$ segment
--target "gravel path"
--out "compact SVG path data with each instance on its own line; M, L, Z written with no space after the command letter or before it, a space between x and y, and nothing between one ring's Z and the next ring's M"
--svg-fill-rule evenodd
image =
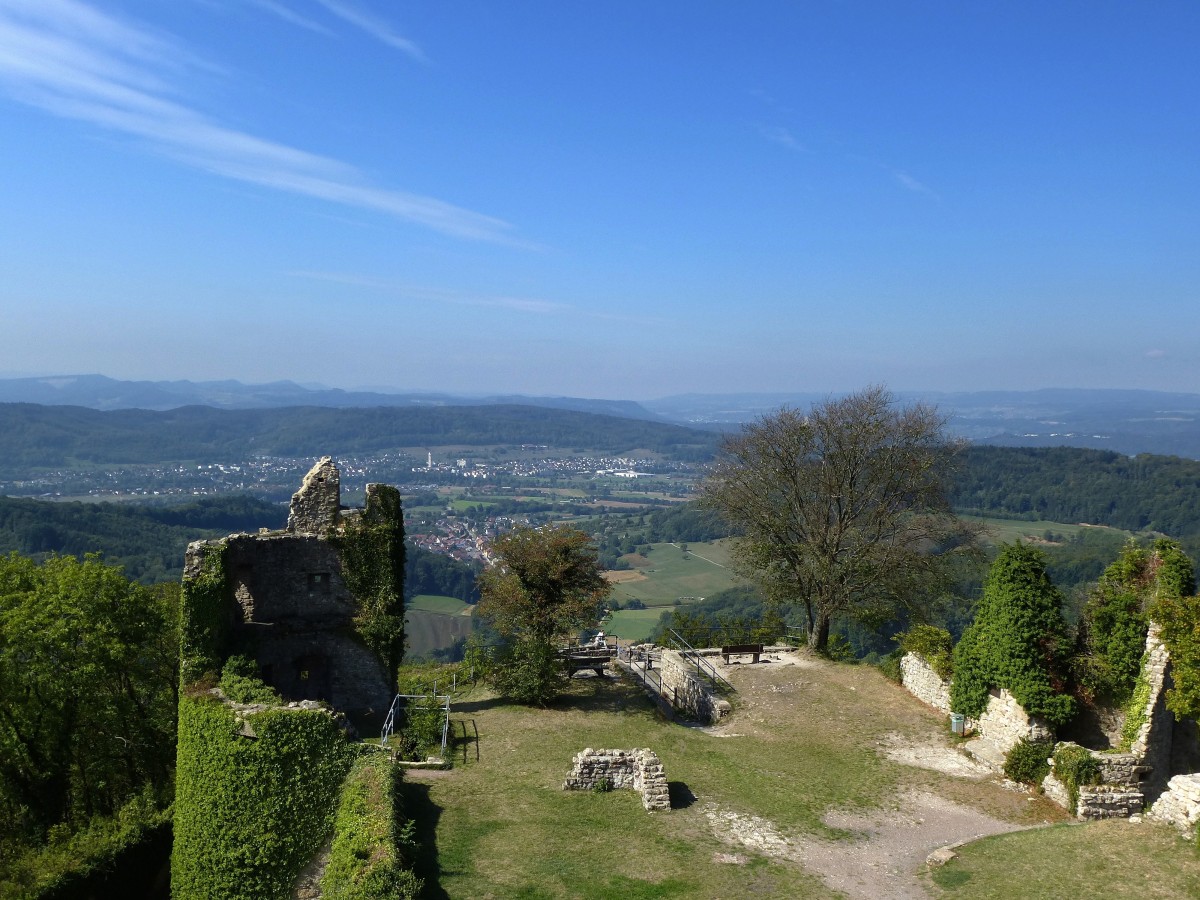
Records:
M861 835L853 840L824 840L808 836L792 837L784 835L770 821L708 805L703 809L715 833L726 842L764 856L800 864L823 879L828 886L853 898L886 898L892 900L925 900L928 896L917 877L930 853L943 846L1018 829L1022 827L995 819L930 793L913 791L900 799L900 810L879 810L864 814L834 813L824 817L825 824ZM743 861L737 856L727 858L731 862Z

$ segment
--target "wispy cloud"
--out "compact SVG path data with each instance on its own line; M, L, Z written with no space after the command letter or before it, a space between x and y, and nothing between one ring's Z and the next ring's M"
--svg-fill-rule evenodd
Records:
M572 312L575 308L563 303L534 298L451 291L425 287L384 279L354 274L300 270L289 272L292 276L385 292L406 300L447 305L497 308L542 315Z
M760 124L758 128L760 135L769 141L794 151L804 151L806 146L799 142L787 128L780 126Z
M230 127L186 105L180 97L186 74L202 64L178 43L147 28L104 14L77 0L0 0L0 84L14 99L57 116L77 120L145 141L151 149L197 168L237 180L357 208L382 212L453 236L517 245L508 223L437 199L376 186L348 163L278 143Z
M327 36L332 35L332 31L314 20L297 12L290 7L276 0L248 0L254 5L289 23L313 32Z
M342 0L316 0L331 13L383 43L401 51L417 61L422 62L428 61L424 53L416 43L396 32L389 23L378 17Z
M1168 355L1167 351L1160 349L1151 349L1146 352L1145 357L1152 359L1161 359L1167 357Z
M915 192L928 194L932 196L936 196L932 190L926 185L915 178L905 171L897 169L892 169L892 175L899 184L906 189Z

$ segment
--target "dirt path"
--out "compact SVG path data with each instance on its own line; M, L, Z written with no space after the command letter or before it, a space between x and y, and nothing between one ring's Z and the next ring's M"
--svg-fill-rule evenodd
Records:
M831 811L821 819L827 826L852 833L852 838L831 841L810 835L785 833L766 819L726 809L712 802L702 808L713 833L732 848L799 865L820 877L831 888L853 898L899 900L926 900L929 896L920 879L930 853L945 846L1030 827L994 817L920 787L908 787L885 807L863 813ZM739 680L740 707L732 722L707 730L716 737L737 738L743 730L753 730L756 720L784 718L797 692L826 678L845 678L847 669L835 669L804 654L782 654L776 665L730 667L730 674ZM924 711L917 709L917 717L902 715L897 708L897 721L904 721L905 731L874 736L875 751L893 763L933 771L963 785L999 782L993 772L946 743ZM724 855L721 861L744 864L746 856L737 852ZM841 687L850 692L867 689L869 684L845 682ZM989 789L1012 798L1012 806L1025 801L991 784Z

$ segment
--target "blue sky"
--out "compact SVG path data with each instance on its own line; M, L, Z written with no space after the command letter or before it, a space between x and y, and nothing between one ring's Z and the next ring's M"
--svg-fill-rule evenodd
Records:
M1200 5L1190 0L1043 2L507 2L405 3L380 0L0 0L0 301L4 336L0 376L97 372L121 378L317 382L335 386L648 399L681 392L842 391L882 382L898 391L1102 387L1200 391Z

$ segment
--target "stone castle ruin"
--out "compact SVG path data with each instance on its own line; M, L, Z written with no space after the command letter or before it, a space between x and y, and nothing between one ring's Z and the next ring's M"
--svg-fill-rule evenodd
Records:
M1182 831L1193 830L1200 819L1200 748L1195 721L1177 719L1165 706L1165 693L1171 684L1169 653L1159 636L1159 628L1152 624L1147 637L1142 673L1149 688L1141 724L1127 752L1116 752L1111 746L1087 750L1095 760L1100 774L1097 785L1080 785L1073 810L1069 790L1051 774L1041 784L1046 795L1082 819L1125 818L1148 811L1151 816L1172 823ZM980 720L966 720L966 730L976 736L967 746L977 758L999 768L1006 753L1021 740L1054 740L1054 732L1046 722L1028 715L1008 690L995 688ZM907 653L900 662L903 686L918 699L946 713L950 712L950 684L942 679L920 655ZM1123 717L1117 713L1115 729L1110 725L1105 744L1118 741Z
M218 670L225 659L238 653L256 662L264 682L278 690L286 701L320 700L355 717L382 718L391 700L402 645L404 540L399 494L392 486L367 484L364 509L346 509L341 506L339 469L327 456L310 469L292 500L285 530L231 535L224 539L196 542L187 547L184 572L185 590L206 577L216 583L212 609L196 603L184 615L211 617L195 625L212 632L208 660L183 660L195 670Z

